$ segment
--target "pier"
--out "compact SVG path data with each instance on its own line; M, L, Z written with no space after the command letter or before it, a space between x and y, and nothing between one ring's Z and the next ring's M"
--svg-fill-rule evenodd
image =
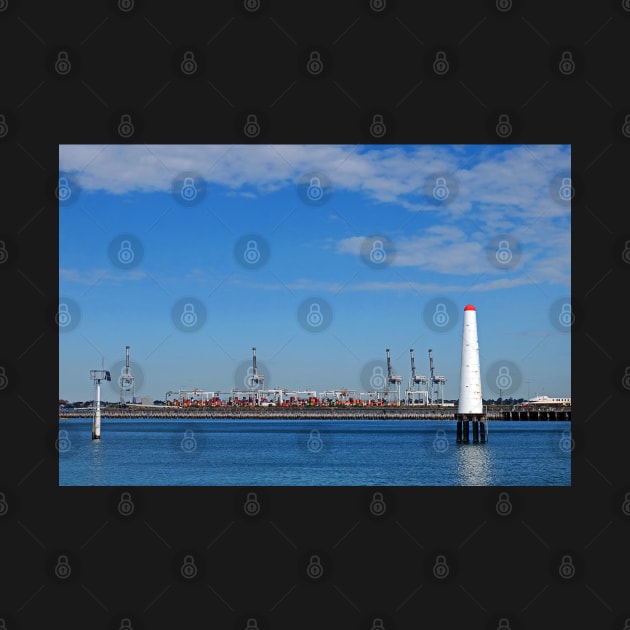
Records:
M122 418L187 419L191 418L226 419L281 419L314 420L326 419L337 420L367 419L384 420L456 420L456 411L452 408L402 407L316 407L229 406L180 408L176 407L152 407L135 405L131 407L101 407L101 418ZM538 420L542 421L563 420L571 420L571 408L519 411L488 407L485 416L489 420ZM59 410L59 419L85 417L92 415L92 409Z

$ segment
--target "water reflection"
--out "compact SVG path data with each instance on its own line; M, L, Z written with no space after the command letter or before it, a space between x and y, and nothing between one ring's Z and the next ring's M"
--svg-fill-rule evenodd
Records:
M456 451L457 473L459 485L465 485L484 486L493 485L491 459L488 443L476 444L458 444Z
M104 469L104 447L101 439L96 439L98 440L90 439L91 455L91 471L93 474L93 484L98 485L103 483L104 475L103 477Z

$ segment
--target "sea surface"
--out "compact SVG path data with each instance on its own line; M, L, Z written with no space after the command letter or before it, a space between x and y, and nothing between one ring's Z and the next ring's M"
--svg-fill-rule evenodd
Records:
M100 440L91 440L91 418L74 418L59 421L59 486L567 486L571 485L571 421L490 421L487 443L472 444L472 426L469 445L455 443L456 424L455 420L357 420L173 419L102 419Z

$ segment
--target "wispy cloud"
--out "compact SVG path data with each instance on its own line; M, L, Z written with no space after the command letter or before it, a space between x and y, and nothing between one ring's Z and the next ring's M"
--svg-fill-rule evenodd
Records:
M85 285L93 285L100 282L106 281L117 284L122 284L126 282L143 280L148 277L146 272L141 270L133 270L116 272L111 269L103 268L99 268L84 270L60 268L59 273L60 280L70 283Z

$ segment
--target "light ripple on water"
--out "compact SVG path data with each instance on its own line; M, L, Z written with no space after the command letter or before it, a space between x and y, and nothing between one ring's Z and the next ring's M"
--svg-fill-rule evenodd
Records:
M546 421L490 422L487 444L455 444L455 421L373 420L229 420L197 419L155 420L102 419L102 440L91 441L91 419L60 420L59 428L67 432L70 448L60 454L60 485L141 486L145 485L274 486L288 485L321 486L434 486L463 485L504 486L571 485L570 451L565 447L572 423L565 421Z

